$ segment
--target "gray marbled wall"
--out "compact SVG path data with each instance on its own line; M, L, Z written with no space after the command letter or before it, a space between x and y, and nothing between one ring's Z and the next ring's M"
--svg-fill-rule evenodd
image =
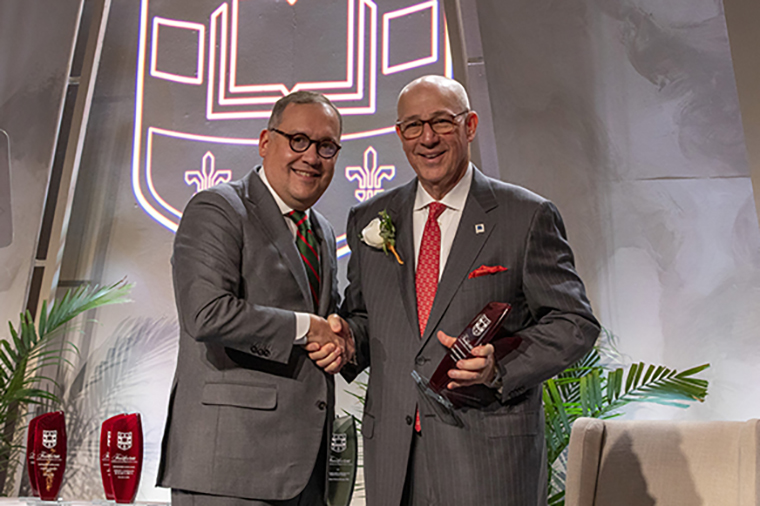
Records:
M5 0L0 3L0 323L4 331L0 334L2 338L9 337L6 322L11 321L17 326L20 313L24 308L26 294L36 250L37 240L68 73L70 59L81 0L46 1L42 0Z
M556 201L564 216L580 269L601 322L620 337L619 349L631 358L682 368L707 362L713 365L703 376L711 380L710 395L705 403L685 411L650 406L629 411L637 418L745 419L758 416L758 407L746 399L759 399L760 317L760 239L723 10L721 0L571 0L560 2L545 0L479 0L478 6L502 178L528 187Z

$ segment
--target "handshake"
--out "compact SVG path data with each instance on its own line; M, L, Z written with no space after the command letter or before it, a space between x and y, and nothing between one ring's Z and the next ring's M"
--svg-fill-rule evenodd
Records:
M327 373L334 374L338 373L346 363L353 362L355 355L355 344L348 325L341 317L335 314L331 314L325 319L315 315L310 315L310 326L306 335L307 341L305 348L312 360Z

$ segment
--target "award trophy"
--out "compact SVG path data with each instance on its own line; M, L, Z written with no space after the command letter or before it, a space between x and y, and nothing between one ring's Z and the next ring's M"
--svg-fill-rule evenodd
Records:
M27 466L27 470L33 497L39 497L39 491L37 486L35 470L35 433L39 415L30 421L28 426L27 445L27 452L26 456Z
M416 371L412 371L412 375L418 387L423 394L423 398L429 400L431 405L439 416L447 423L461 427L462 423L454 409L472 403L477 403L478 399L472 399L462 393L446 389L447 384L451 381L448 375L449 370L455 368L457 361L472 358L471 350L475 347L489 343L501 330L501 325L512 307L508 303L489 302L475 317L461 333L452 347L439 364L430 381L423 377Z
M339 417L334 420L330 448L328 475L328 506L348 506L351 502L354 487L357 468L357 457L358 453L357 436L355 421L352 415Z
M110 428L112 435L109 446L111 483L115 502L121 504L134 503L140 481L143 457L143 436L140 417L138 413L115 416Z
M112 426L115 420L126 415L121 414L110 418L103 422L101 429L99 450L100 448L100 466L102 481L107 500L114 500L114 496L111 478L111 461L109 448L112 437Z
M67 444L64 413L60 411L42 415L37 418L34 434L34 454L35 458L34 469L35 479L40 497L44 501L55 501L61 486L66 463Z

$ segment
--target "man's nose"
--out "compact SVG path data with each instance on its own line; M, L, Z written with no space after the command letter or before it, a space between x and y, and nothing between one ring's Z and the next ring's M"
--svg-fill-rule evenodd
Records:
M420 140L423 144L429 145L437 143L439 141L439 137L437 133L433 129L430 123L426 122L423 125L423 131Z
M302 153L302 158L308 163L312 165L316 165L320 160L320 158L317 151L318 147L318 143L312 143L307 149L307 150Z

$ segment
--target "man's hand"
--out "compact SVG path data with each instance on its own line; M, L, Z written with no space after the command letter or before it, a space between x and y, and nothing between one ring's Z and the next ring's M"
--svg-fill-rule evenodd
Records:
M307 336L307 343L305 348L310 358L321 368L331 374L336 374L347 363L354 359L355 347L348 325L343 319L332 313L327 320L315 315L310 315L310 326Z
M456 364L456 368L449 371L448 374L452 381L448 383L447 388L451 389L479 384L490 385L494 380L496 373L496 364L494 356L494 347L490 344L474 347L471 352L474 358L459 360ZM442 330L437 333L438 340L446 347L450 348L455 344L456 338L446 335Z

